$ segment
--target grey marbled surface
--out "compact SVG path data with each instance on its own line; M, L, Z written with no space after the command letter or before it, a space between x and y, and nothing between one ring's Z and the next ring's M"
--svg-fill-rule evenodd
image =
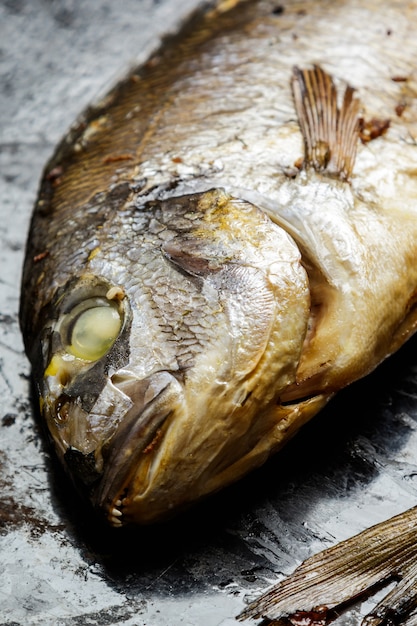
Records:
M264 468L171 524L121 533L101 528L80 503L55 463L43 438L32 407L29 366L24 354L17 320L20 276L27 230L41 172L56 143L85 106L157 44L159 36L173 28L198 0L124 0L118 3L105 0L0 0L0 292L0 394L2 399L0 418L0 625L43 626L109 625L142 626L232 626L245 601L291 570L306 556L416 503L417 342L413 341L369 378L348 390ZM340 625L356 624L359 616L373 599L336 621Z

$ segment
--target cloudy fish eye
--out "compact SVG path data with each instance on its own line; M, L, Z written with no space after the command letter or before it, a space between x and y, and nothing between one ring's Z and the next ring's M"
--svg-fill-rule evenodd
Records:
M119 335L122 325L122 318L117 305L105 300L96 298L79 305L69 313L65 326L65 331L63 339L66 346L66 350L75 357L88 361L95 361L103 357L110 349Z

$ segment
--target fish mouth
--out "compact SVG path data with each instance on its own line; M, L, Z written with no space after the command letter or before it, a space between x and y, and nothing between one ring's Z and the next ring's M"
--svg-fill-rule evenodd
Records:
M112 377L112 383L133 400L133 405L108 443L103 446L103 472L93 497L93 503L99 510L103 511L109 523L116 528L127 523L129 518L129 507L133 497L146 490L149 483L149 476L153 459L167 429L167 424L182 396L182 387L173 374L167 371L159 371L147 378L140 380L128 371L122 370Z

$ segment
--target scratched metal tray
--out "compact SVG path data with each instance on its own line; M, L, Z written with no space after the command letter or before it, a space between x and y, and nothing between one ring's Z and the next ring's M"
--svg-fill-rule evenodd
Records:
M21 264L29 220L42 169L54 146L83 107L159 43L159 37L177 24L198 2L194 0L126 0L122 3L98 0L0 0L0 256L1 260L0 339L0 392L2 399L0 419L0 625L40 625L231 626L247 601L292 569L305 557L417 503L416 429L417 409L417 340L413 340L368 379L347 390L262 469L172 523L152 528L123 531L104 529L79 501L49 453L32 407L28 364L23 352L17 318ZM371 597L334 623L353 626L376 599Z

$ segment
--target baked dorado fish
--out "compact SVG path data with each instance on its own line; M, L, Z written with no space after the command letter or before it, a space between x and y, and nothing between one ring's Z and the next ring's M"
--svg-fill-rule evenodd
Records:
M261 464L313 417L338 390L370 372L414 333L417 323L417 164L416 1L395 0L383 6L375 0L287 0L282 6L268 0L215 3L193 17L179 35L164 42L156 53L81 117L59 146L45 171L30 230L22 282L21 325L39 395L41 413L64 466L111 524L150 523L166 517L234 481Z

